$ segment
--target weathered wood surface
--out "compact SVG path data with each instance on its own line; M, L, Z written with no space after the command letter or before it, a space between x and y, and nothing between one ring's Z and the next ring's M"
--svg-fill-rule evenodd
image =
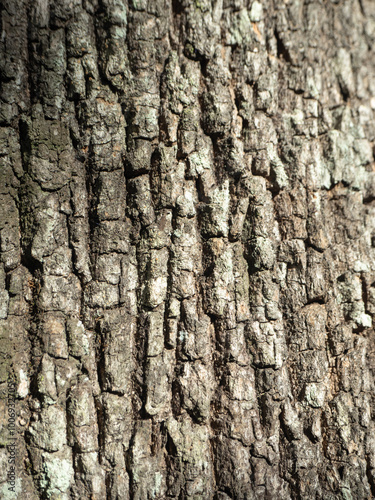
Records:
M375 308L375 175L373 151L375 132L375 3L370 0L253 0L54 0L1 0L0 178L0 323L1 389L6 396L8 374L16 375L18 417L16 494L7 487L7 397L1 399L0 497L4 499L187 499L195 500L306 499L369 499L375 497L375 337L373 327Z

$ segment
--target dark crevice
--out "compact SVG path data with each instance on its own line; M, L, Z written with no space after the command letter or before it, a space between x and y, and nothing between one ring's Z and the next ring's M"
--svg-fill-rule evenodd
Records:
M375 197L374 195L370 195L368 196L363 198L363 204L366 205L373 204L374 200L375 202Z
M141 418L150 418L145 409L146 400L147 396L146 391L146 383L145 381L148 357L147 359L147 333L146 335L147 327L146 320L147 318L145 313L139 310L137 317L137 325L134 342L135 342L135 368L132 374L132 378L133 396L132 401L134 414L139 416ZM138 255L137 262L141 261ZM140 302L140 297L137 298Z
M95 323L95 330L94 328L95 336L95 358L97 370L98 377L98 381L102 392L103 392L105 385L105 364L104 360L105 354L105 349L104 345L105 341L105 335L101 328L101 323L99 319ZM102 319L102 317L99 318Z
M339 81L339 86L341 94L343 98L344 102L348 102L350 97L350 94L348 89L345 85L340 82Z
M367 455L366 458L366 474L368 482L370 486L372 497L375 498L375 479L374 469L371 469L370 463L371 459L371 457Z
M277 29L275 27L274 31L274 35L276 39L277 45L277 57L282 60L283 60L288 63L292 64L292 60L290 54L281 37Z
M320 304L322 305L326 303L326 299L323 297L315 297L315 298L307 300L306 305L316 304Z
M182 14L184 11L183 2L182 4L181 0L172 0L171 5L172 3L172 13L177 16Z
M103 463L103 455L105 448L105 426L104 411L101 399L100 397L96 397L94 401L95 405L98 427L98 433L99 455L99 463Z

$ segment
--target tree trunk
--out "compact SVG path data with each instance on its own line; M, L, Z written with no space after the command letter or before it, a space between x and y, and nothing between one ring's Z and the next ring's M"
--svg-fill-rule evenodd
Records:
M375 337L372 325L375 312L375 169L373 153L375 134L375 2L364 0L1 0L1 94L0 105L1 217L0 310L1 370L0 495L2 499L214 500L287 499L369 499L375 497Z

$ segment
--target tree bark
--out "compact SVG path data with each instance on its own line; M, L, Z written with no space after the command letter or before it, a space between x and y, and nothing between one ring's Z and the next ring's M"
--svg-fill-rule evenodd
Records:
M1 0L0 189L0 349L1 363L0 496L4 499L213 500L288 499L369 499L375 497L375 332L375 166L373 152L375 133L375 3L370 0ZM16 431L11 427L15 408Z

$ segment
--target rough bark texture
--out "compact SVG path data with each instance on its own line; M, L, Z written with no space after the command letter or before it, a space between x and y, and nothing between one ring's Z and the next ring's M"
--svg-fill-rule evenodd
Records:
M203 499L367 499L375 497L375 337L372 325L375 310L375 180L373 149L375 134L375 3L371 0L1 0L0 185L0 315L1 369L0 496L4 499ZM7 376L17 377L17 462L15 494L8 489Z

